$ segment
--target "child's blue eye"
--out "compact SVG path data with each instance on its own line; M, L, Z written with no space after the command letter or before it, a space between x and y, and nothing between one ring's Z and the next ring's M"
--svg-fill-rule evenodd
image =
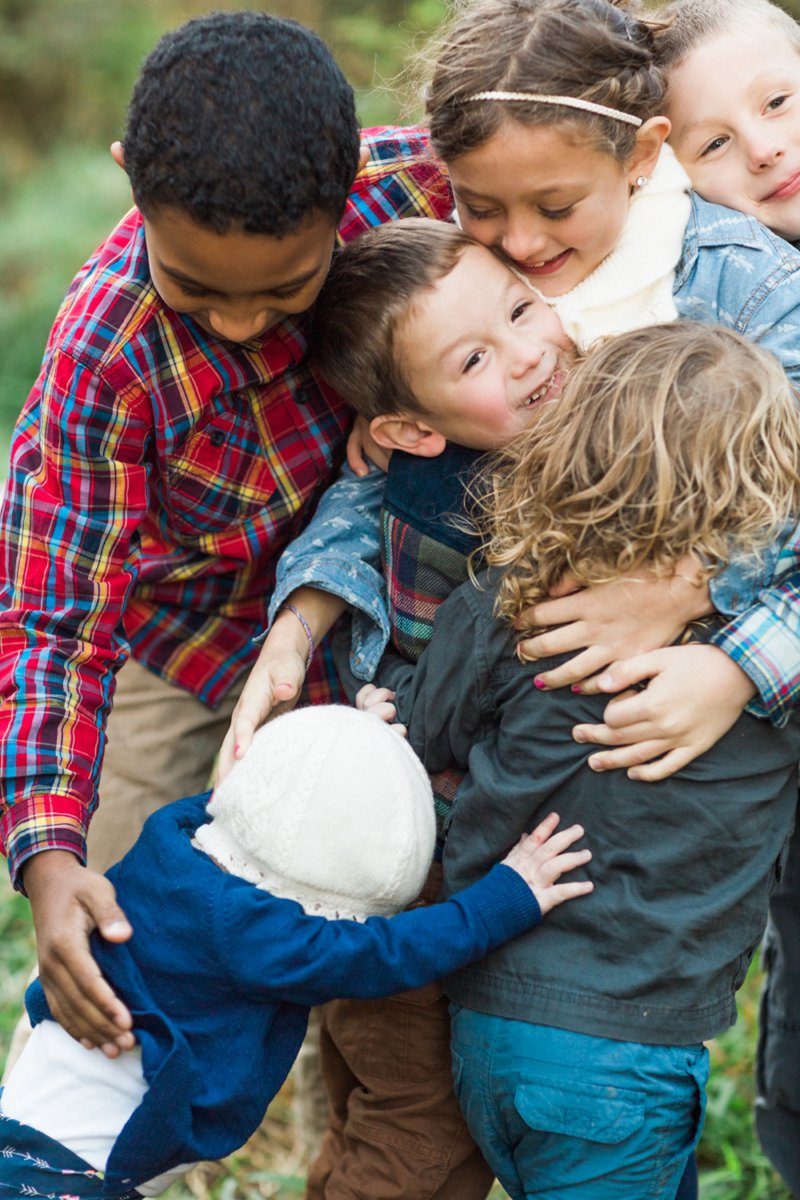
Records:
M729 139L725 136L721 135L710 142L701 150L700 155L701 158L719 149L727 143Z

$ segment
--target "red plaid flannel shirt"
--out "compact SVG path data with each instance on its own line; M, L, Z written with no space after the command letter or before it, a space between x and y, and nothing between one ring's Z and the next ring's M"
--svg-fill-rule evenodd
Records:
M150 280L141 217L133 210L78 273L56 318L40 374L15 428L9 480L0 518L2 573L0 607L0 750L2 785L0 831L14 882L25 859L43 849L68 849L83 858L87 825L94 805L115 673L129 652L159 675L213 706L256 655L251 636L262 625L280 551L304 524L341 459L350 412L313 374L306 361L307 317L286 320L257 342L237 346L216 340L163 304ZM366 132L372 158L352 191L338 237L345 242L369 226L407 215L447 217L452 208L449 186L427 154L427 138L421 130L378 129ZM325 699L329 683L320 672L311 682L311 699Z

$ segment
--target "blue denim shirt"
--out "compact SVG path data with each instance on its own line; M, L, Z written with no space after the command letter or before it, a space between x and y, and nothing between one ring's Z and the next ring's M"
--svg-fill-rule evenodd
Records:
M695 195L673 289L680 317L723 324L775 353L794 383L800 388L800 253L748 215L707 202ZM351 667L357 678L371 679L390 635L380 560L380 509L386 475L376 469L362 480L347 468L327 492L309 526L287 549L279 562L269 620L292 591L301 586L315 586L343 597L354 610ZM712 603L732 621L713 639L751 678L759 694L747 709L783 725L800 693L800 525L777 548L757 559L733 563L710 584Z

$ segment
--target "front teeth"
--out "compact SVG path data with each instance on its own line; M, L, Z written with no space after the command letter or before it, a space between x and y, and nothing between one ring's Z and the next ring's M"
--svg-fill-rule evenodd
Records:
M528 396L524 402L524 406L530 407L536 404L547 393L553 382L555 371L539 389Z

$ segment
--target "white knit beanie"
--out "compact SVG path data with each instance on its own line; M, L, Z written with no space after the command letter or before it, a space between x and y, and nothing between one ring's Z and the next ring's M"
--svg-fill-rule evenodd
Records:
M299 901L307 913L362 920L371 915L389 915L402 909L419 894L431 863L435 840L434 802L427 774L407 742L378 717L344 706L312 706L284 714L258 731L249 750L217 788L207 808L213 820L197 830L195 842L229 871L278 896Z

